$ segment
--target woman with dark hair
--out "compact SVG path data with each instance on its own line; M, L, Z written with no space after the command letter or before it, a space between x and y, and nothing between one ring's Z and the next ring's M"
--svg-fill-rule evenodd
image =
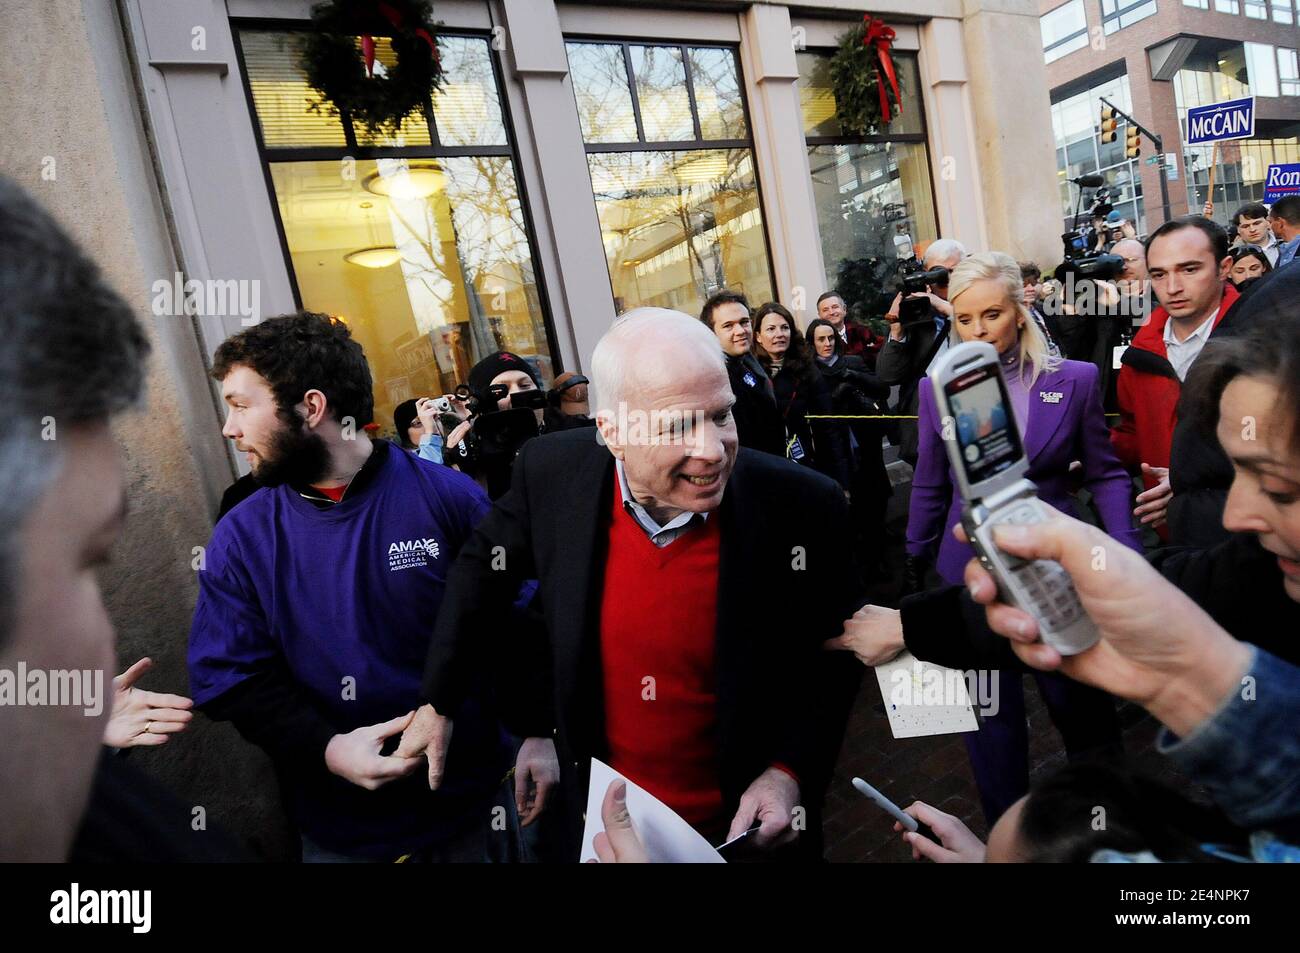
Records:
M880 420L855 419L847 422L851 445L852 475L850 489L852 509L859 540L877 551L876 559L865 560L871 570L879 575L887 575L886 566L872 564L881 562L878 549L882 541L886 503L893 490L884 464L882 444L883 428ZM832 408L834 415L857 417L880 414L879 401L887 400L890 388L870 371L862 357L844 353L844 343L833 324L821 318L810 321L807 329L816 367L830 391Z
M832 478L848 493L852 482L848 430L843 421L824 419L808 421L808 415L825 417L833 413L830 391L815 367L791 313L779 303L769 302L757 309L754 320L756 332L755 355L772 380L778 409L784 421L787 458L816 469Z
M394 424L397 442L405 449L430 462L444 464L444 425L431 397L409 399L399 404L394 410Z
M1264 249L1255 244L1238 244L1229 248L1229 256L1234 260L1229 275L1229 280L1238 291L1243 291L1257 280L1273 270Z

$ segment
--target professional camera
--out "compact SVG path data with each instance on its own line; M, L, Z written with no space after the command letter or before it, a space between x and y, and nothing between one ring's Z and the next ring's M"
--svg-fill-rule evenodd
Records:
M463 401L470 414L471 429L455 449L459 463L488 466L497 463L509 465L525 442L538 434L539 429L535 411L544 409L548 404L545 392L538 390L521 391L510 396L510 407L505 410L499 410L499 401L509 393L505 385L492 385L485 394L474 394L466 384L456 388L457 397Z
M1124 267L1123 259L1115 255L1093 253L1101 236L1094 222L1105 219L1113 210L1113 196L1102 175L1084 175L1071 180L1080 190L1072 228L1063 233L1064 261L1055 269L1054 278L1067 286L1088 280L1113 281L1119 277ZM1085 189L1096 189L1088 209L1082 211Z
M903 297L899 307L899 319L904 328L930 322L932 307L928 299L909 298L908 295L928 292L931 286L946 287L951 271L942 265L925 271L922 263L914 258L900 263L899 268L899 290Z

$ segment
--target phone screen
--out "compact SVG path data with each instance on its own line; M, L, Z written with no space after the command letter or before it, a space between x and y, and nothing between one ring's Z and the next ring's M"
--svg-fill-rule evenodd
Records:
M1019 432L996 365L985 365L951 380L944 386L968 483L974 485L997 475L1019 461L1023 455Z

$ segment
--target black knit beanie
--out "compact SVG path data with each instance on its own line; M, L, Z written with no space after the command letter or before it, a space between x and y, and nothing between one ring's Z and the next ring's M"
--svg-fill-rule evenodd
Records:
M469 388L475 395L486 397L491 382L497 375L511 371L522 371L528 374L539 389L541 384L531 365L513 353L503 351L487 356L471 369L468 381Z

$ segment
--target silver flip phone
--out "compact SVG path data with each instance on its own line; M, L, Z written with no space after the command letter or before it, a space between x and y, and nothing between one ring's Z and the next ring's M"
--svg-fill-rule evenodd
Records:
M965 342L952 347L933 364L929 373L947 452L962 500L962 524L982 565L994 576L1003 599L1036 617L1042 640L1065 656L1087 650L1099 640L1097 629L1083 608L1070 576L1060 564L1049 560L1023 560L999 550L992 539L993 528L999 524L1029 524L1050 518L1049 506L1038 499L1036 486L1026 478L1028 463L995 347L983 342Z

